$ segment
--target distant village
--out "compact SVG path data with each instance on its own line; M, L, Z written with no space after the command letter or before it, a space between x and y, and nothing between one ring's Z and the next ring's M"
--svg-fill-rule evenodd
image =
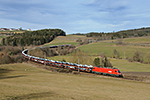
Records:
M27 30L23 29L21 28L23 27L21 27L17 29L15 28L0 28L0 31L31 31L31 29L25 29Z

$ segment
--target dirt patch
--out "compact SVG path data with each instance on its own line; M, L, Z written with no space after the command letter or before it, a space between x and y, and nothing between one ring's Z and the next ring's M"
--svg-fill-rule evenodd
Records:
M130 75L133 76L131 75L136 76L146 76L150 77L150 72L123 72L123 74L128 75Z
M123 78L126 79L137 81L148 82L150 82L150 72L123 72Z

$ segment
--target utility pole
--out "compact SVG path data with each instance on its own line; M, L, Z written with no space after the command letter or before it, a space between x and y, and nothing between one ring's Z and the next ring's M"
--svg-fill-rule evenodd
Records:
M45 58L44 64L45 69L46 67L46 52L44 52L44 60Z
M79 58L78 61L78 73L80 73L79 66Z
M44 59L44 66L46 69L46 51L42 49L42 47L39 48L43 51Z

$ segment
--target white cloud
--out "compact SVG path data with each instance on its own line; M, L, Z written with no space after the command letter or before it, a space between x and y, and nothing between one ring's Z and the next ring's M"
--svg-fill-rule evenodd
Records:
M4 19L0 18L0 25L4 27L9 27L20 28L18 27L27 28L32 28L33 29L42 28L46 27L46 26L39 24L30 23L21 21L14 20L8 19Z
M21 27L34 29L49 28L59 28L64 29L67 33L86 32L96 31L103 32L119 30L125 29L132 28L147 26L149 25L150 9L149 3L150 1L146 0L142 1L120 0L70 0L25 0L27 1L21 0L14 0L11 2L12 0L1 0L0 3L0 26L3 27Z

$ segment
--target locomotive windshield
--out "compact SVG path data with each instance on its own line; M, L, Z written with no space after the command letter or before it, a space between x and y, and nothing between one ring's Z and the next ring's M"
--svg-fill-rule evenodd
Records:
M120 72L122 71L118 70L119 73L122 73Z

